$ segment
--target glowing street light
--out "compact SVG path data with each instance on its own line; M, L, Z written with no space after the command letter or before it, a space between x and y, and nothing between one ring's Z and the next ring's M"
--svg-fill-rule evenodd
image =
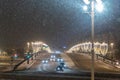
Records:
M96 2L101 4L103 2L100 0L96 0Z
M83 6L83 10L86 11L88 10L88 7L87 6Z
M83 0L85 4L90 4L90 1L88 0Z
M94 7L98 12L102 12L104 8L102 1L103 0L92 0L91 5L91 9L92 7L92 3L94 2L95 3L96 1L96 4L93 4L96 6ZM86 6L90 4L90 0L83 0L86 5L82 7L84 8L83 9L84 11L88 10L88 6Z
M92 43L91 52L92 56L90 57L92 58L91 63L91 80L94 80L94 59L95 55L94 46L94 21L95 9L97 9L97 11L102 12L103 10L103 5L101 0L91 0L91 3L90 0L83 0L87 7L89 3L91 6L91 13L90 11L91 17L91 39L92 37L91 41ZM85 11L88 9L84 7L83 6L83 10ZM95 4L96 1L96 6Z
M103 7L102 3L98 3L96 6L96 10L99 12L102 12L103 11Z
M113 47L114 45L114 43L110 43L110 46Z

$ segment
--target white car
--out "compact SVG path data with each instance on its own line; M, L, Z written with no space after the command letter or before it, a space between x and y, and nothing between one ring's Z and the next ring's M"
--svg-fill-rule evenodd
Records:
M47 64L48 62L48 60L42 60L43 65L44 64Z
M55 55L51 55L50 59L51 58L56 58L56 56Z
M50 61L56 61L56 58L50 58Z
M61 58L57 58L57 62L62 62L65 61Z
M50 61L56 61L56 56L55 55L51 55L50 57Z
M56 69L56 71L64 71L63 67L61 66L57 66Z

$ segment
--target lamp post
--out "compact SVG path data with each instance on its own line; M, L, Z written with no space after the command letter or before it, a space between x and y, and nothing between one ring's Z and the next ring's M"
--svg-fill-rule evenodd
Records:
M114 58L114 43L110 43L110 50L111 48L110 54L110 56L113 60Z
M27 45L28 53L30 48L30 43L28 42L27 41Z
M91 80L94 80L94 64L95 58L94 45L94 19L95 11L95 7L96 7L98 11L101 12L102 12L103 8L102 1L100 0L91 0L91 2L88 0L83 0L86 5L87 5L91 3L90 7L91 9L90 16L91 14L91 44L92 42L91 51L91 56L92 54L91 59ZM86 11L88 8L85 6L82 8ZM96 6L95 5L95 1L97 4Z
M92 56L91 65L91 80L94 80L94 58L95 60L94 56L95 58L94 47L94 0L92 0L91 5L91 34L92 40L91 38L92 44L92 48L91 52Z

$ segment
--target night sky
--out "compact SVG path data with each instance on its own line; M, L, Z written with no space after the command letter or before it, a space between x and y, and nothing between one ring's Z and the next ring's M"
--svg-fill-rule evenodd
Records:
M0 48L11 48L24 47L26 42L31 41L42 41L46 43L51 47L55 48L56 47L59 49L65 46L69 47L76 43L83 41L87 38L90 37L91 26L90 15L86 13L82 10L82 7L84 4L82 0L0 0ZM104 10L102 13L98 13L96 10L95 17L95 34L105 32L109 30L116 32L118 35L120 32L120 0L103 0L104 6Z

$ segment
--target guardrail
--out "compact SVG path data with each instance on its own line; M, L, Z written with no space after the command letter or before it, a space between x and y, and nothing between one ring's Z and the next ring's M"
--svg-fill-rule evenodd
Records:
M98 60L100 60L115 67L120 68L120 61L116 60L112 60L112 59L106 57L99 54L95 54L95 58ZM81 53L87 54L91 56L91 52L78 52ZM74 53L76 53L75 51Z
M117 66L120 66L120 62L116 60L113 60L104 56L97 54L96 55L96 59L101 60L106 63L110 64L118 68L120 68Z
M95 57L97 60L100 60L115 67L120 68L120 61L114 60L107 57L99 54L95 54ZM85 54L91 55L91 53L90 52L82 52L82 53L85 53ZM81 52L80 52L81 53Z
M6 79L4 80L8 79L12 80L10 79L15 80L41 80L39 79L46 80L57 80L55 79L60 80L80 80L78 79L83 80L90 80L91 78L91 74L90 76L91 72L85 72L71 73L35 73L35 75L33 71L33 74L22 73L16 74L18 73L3 73L1 74L0 72L0 78L2 79ZM120 74L110 73L95 73L95 80L120 80Z

